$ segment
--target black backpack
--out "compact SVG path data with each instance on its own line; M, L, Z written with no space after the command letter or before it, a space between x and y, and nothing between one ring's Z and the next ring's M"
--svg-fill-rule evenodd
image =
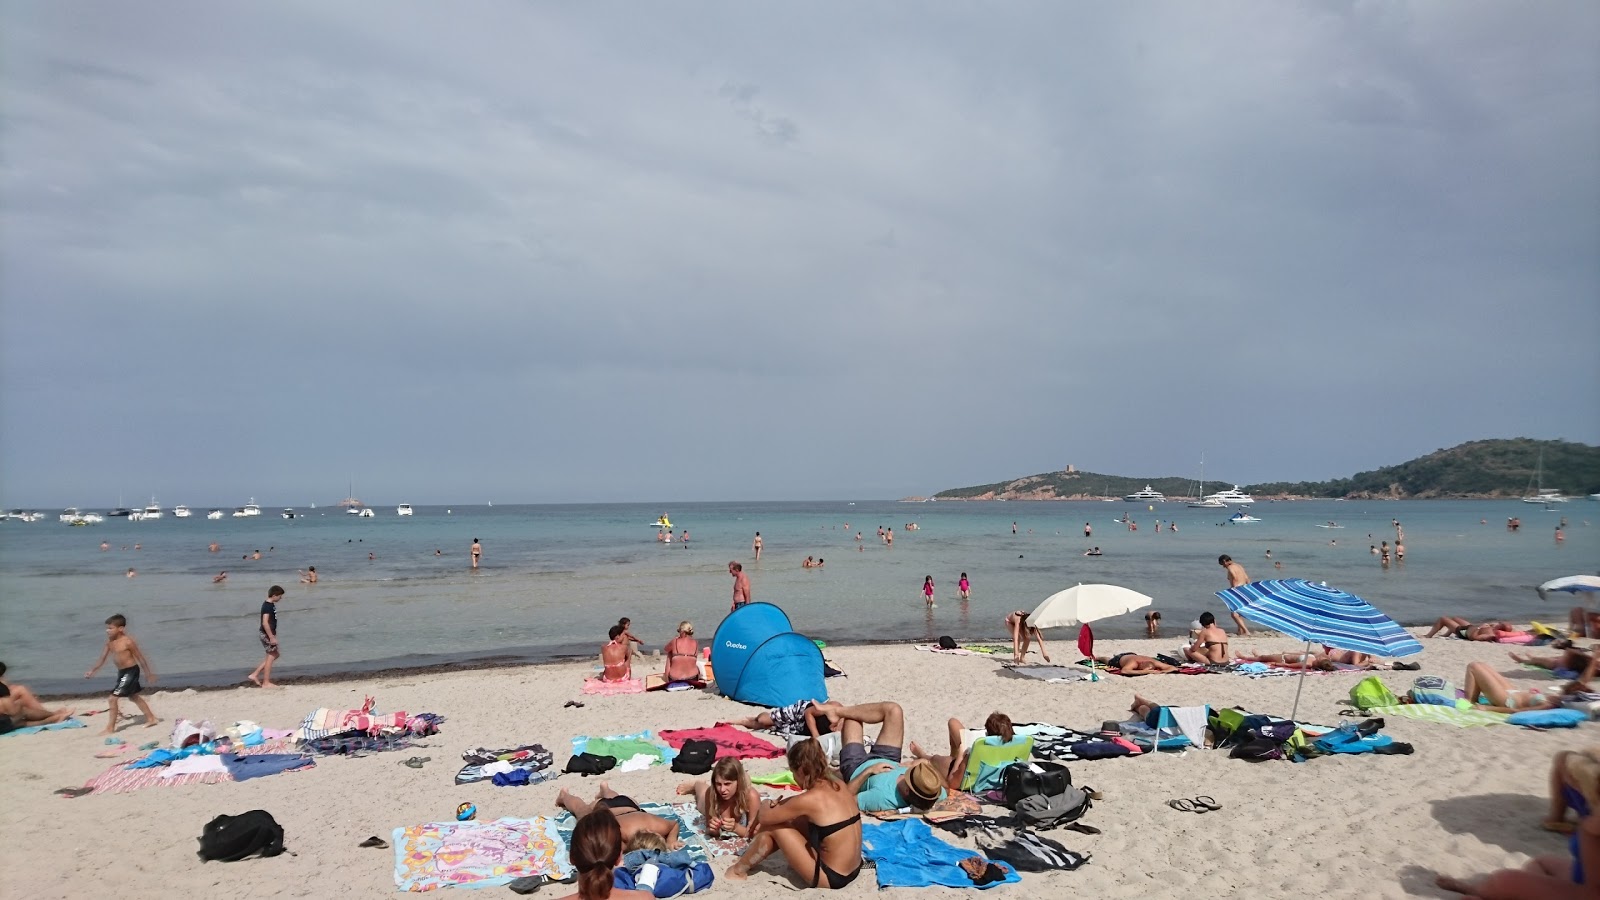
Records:
M671 766L673 772L692 775L699 775L710 771L715 762L718 748L714 741L691 739L684 742Z
M563 772L580 774L586 777L590 775L599 775L609 771L617 765L617 761L614 757L596 755L585 752L570 757Z
M940 649L949 650L958 649L958 644L951 636L947 635L938 636L937 645Z
M202 861L238 861L257 854L263 857L274 857L284 852L284 831L269 812L257 809L235 816L221 814L206 824L200 837L198 855Z
M1001 771L1001 789L1007 806L1015 807L1019 801L1029 796L1063 794L1072 783L1070 772L1064 764L1046 761L1012 763Z

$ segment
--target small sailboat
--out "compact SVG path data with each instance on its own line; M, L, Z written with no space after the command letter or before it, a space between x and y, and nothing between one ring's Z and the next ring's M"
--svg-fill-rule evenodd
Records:
M1530 479L1529 486L1521 500L1525 503L1545 505L1550 510L1550 504L1568 502L1568 498L1560 493L1558 489L1545 489L1542 485L1542 462L1543 450L1541 446L1539 454L1534 477ZM1529 489L1537 492L1529 494Z

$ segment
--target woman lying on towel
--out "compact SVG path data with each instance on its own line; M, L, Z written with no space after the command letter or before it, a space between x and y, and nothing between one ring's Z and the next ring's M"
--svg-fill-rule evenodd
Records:
M636 832L647 831L660 835L666 842L669 850L680 848L677 822L643 812L635 801L625 795L620 795L610 788L608 782L600 782L594 802L585 801L565 789L560 790L556 801L558 806L571 812L582 820L595 810L609 810L621 830L620 842L627 842Z
M1449 632L1454 636L1464 640L1484 642L1497 641L1500 632L1516 633L1516 627L1507 621L1492 621L1475 624L1463 617L1441 616L1424 637L1432 638L1442 632Z
M1154 658L1129 652L1125 652L1107 657L1095 657L1096 662L1118 670L1121 675L1130 677L1148 674L1161 674L1175 672L1177 668Z
M614 870L621 860L624 844L619 820L607 809L598 809L580 817L573 833L569 850L570 859L578 874L578 891L559 900L653 900L654 896L651 891L618 889L614 887Z
M1596 657L1591 651L1573 646L1571 640L1559 640L1552 643L1551 648L1562 651L1559 655L1537 657L1530 654L1509 653L1510 658L1517 663L1553 670L1564 670L1582 673L1578 680L1587 681L1594 676L1597 666Z
M745 880L753 869L775 851L781 851L792 870L812 887L843 888L853 882L862 870L862 828L860 811L855 794L831 770L825 753L817 739L805 739L788 748L787 762L802 793L776 802L768 801L761 811L758 827L747 851L724 875L731 880Z
M1322 671L1333 671L1338 664L1368 667L1373 665L1372 656L1354 651L1335 649L1324 645L1322 654L1304 652L1269 654L1241 654L1237 659L1247 662L1259 662L1290 669L1312 669Z
M1530 689L1514 690L1504 676L1484 662L1474 662L1467 665L1464 687L1465 696L1468 701L1488 711L1506 713L1559 707L1564 694L1590 691L1588 686L1580 681L1571 682L1561 689Z
M916 759L929 761L944 778L946 787L951 791L960 790L966 771L971 750L963 744L965 728L959 719L950 718L947 723L950 751L948 755L927 753L913 740L909 745L909 750ZM1001 744L1009 743L1014 739L1013 722L1006 714L995 712L989 715L984 724L985 736L996 738Z

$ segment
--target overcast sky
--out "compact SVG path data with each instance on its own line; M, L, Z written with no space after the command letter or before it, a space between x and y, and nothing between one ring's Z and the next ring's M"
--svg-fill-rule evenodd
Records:
M0 502L7 506L161 502L304 504L343 497L348 479L373 502L890 498L1075 466L1122 475L1193 474L1204 451L1210 478L1245 482L1342 476L1481 437L1600 437L1600 4L1566 3L568 3L52 3L5 7L0 182Z

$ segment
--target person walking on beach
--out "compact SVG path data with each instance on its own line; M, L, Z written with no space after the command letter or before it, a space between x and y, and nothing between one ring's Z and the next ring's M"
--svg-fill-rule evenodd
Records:
M925 598L926 606L930 609L935 608L934 597L935 586L931 575L926 575L922 591Z
M742 565L734 560L728 564L728 570L733 579L733 588L731 612L751 602L751 591L749 577L743 572Z
M471 568L475 570L479 568L479 564L482 551L481 543L477 537L474 537L470 550Z
M754 537L752 544L752 552L756 561L760 561L763 546L763 542L760 531L756 531Z
M144 715L146 727L153 727L159 721L143 697L140 681L141 670L147 671L153 684L157 677L135 640L126 631L127 620L122 614L115 614L105 620L107 642L100 658L84 676L90 679L104 664L108 657L113 657L118 670L117 681L109 696L108 723L104 734L114 733L120 720L119 698L131 698Z
M264 651L264 659L248 677L249 681L258 686L268 688L278 686L271 681L271 668L280 655L279 650L277 626L277 604L286 593L281 586L273 585L269 590L267 596L260 609L259 628L259 638Z
M1225 554L1218 557L1218 562L1225 570L1228 580L1230 589L1250 583L1248 575L1243 567L1232 560L1231 556ZM1240 636L1248 636L1250 632L1243 617L1237 612L1231 612L1231 616L1236 625L1236 634Z

